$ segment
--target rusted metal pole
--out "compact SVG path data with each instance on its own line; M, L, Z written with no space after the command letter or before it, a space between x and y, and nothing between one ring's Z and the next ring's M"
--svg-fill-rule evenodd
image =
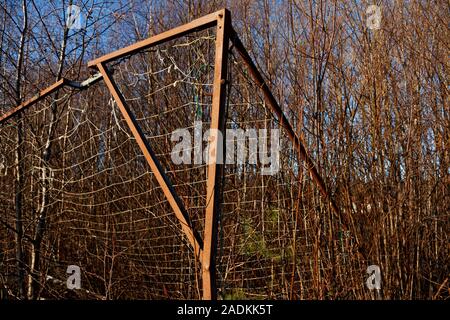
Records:
M63 78L40 92L28 100L16 107L7 112L0 117L0 124L9 119L15 115L26 110L29 107L43 99L52 93L58 90L65 85L67 85L67 80Z
M215 61L211 123L211 134L209 144L209 155L207 185L207 190L204 238L204 247L202 263L202 274L203 296L203 300L215 300L217 297L216 278L215 280L216 271L215 262L217 247L217 237L218 217L220 213L221 203L223 164L225 157L225 144L223 140L219 141L224 133L225 121L226 84L228 55L229 35L231 27L231 19L230 12L224 8L217 16L217 25L215 53ZM220 163L218 163L218 157L222 157Z
M102 79L101 75L97 74L87 79L80 83L63 78L53 84L40 92L28 100L16 107L7 112L0 117L0 124L6 121L12 117L24 111L31 106L58 90L65 86L68 86L79 90L83 90L94 84Z
M265 99L277 116L281 126L285 129L289 138L293 143L295 148L299 153L301 158L305 163L311 177L318 187L322 195L329 203L334 213L342 219L344 227L348 229L351 228L355 236L356 241L358 244L357 234L352 219L341 213L329 192L324 181L318 171L314 163L308 154L301 138L296 134L275 98L263 78L235 31L231 29L231 40L235 48L247 66L255 82L262 90Z
M128 107L123 96L115 83L106 67L101 62L97 66L98 70L102 73L104 81L118 106L124 118L146 159L162 190L181 225L182 229L193 248L196 256L201 259L202 255L203 245L201 237L193 228L186 210L181 200L176 193L169 179L165 173L154 152L151 147L142 130L135 119L134 115Z
M96 67L100 63L104 63L121 58L122 57L130 55L144 49L146 49L196 31L200 31L214 26L217 22L217 17L220 11L201 17L191 22L167 31L144 40L138 42L124 48L120 49L88 62L88 67Z

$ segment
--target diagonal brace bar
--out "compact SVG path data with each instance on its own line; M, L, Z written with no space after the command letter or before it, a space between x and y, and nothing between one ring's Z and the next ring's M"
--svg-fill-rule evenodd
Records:
M167 175L165 174L163 169L149 143L137 122L133 114L127 105L124 98L106 67L101 62L96 66L103 76L104 81L112 95L138 144L142 152L164 193L177 218L181 224L182 229L193 248L196 256L201 260L202 258L203 243L199 234L194 230L190 221L189 216L181 200L176 193Z
M312 159L308 154L303 142L301 138L296 134L278 103L264 80L264 79L248 53L234 29L231 32L231 40L235 48L247 66L254 80L263 92L265 99L277 116L281 125L286 131L289 138L293 143L295 148L299 153L302 160L306 162L306 165L310 175L313 180L317 185L323 197L328 201L336 215L342 219L345 228L353 227L352 228L358 244L357 234L355 231L355 227L352 220L340 212L334 200L331 196L324 181L318 171Z
M0 117L0 124L6 121L15 115L24 111L29 107L43 99L52 93L58 90L67 84L67 80L63 78L40 92L28 100L7 112Z
M16 115L24 111L36 103L58 90L65 86L71 87L75 89L82 90L86 89L95 83L101 80L102 78L101 74L97 74L80 83L63 78L53 84L40 92L28 100L7 112L0 117L0 124L6 121Z

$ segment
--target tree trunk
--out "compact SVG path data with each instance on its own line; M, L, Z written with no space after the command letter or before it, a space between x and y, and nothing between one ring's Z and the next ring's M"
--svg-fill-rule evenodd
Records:
M15 187L15 209L16 231L15 235L16 255L18 277L17 277L19 293L19 298L25 298L24 294L25 282L25 262L22 241L23 243L23 186L24 188L23 163L24 154L23 145L23 129L22 116L19 116L17 122L16 146L15 157L16 176ZM22 5L23 15L23 27L21 31L21 35L17 61L17 70L15 82L15 101L18 106L21 102L22 98L21 91L21 85L22 71L24 57L25 41L28 23L27 6L26 1L23 0Z
M58 101L58 91L54 95L50 108L51 112L51 118L49 126L48 133L42 157L42 170L41 193L41 203L39 204L38 217L38 222L35 230L34 241L32 247L31 257L30 274L28 281L28 295L29 299L35 299L39 296L40 274L41 250L41 246L46 226L48 205L50 192L51 169L49 163L52 153L52 149L56 126L58 121L57 117ZM69 29L65 25L58 62L58 69L55 81L61 80L66 53L67 42ZM70 0L68 6L72 5L72 0Z

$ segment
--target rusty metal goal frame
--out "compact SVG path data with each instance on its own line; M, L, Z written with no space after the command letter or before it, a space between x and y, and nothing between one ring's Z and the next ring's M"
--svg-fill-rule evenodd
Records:
M119 89L106 65L108 63L160 44L182 37L191 33L215 27L216 31L212 108L210 129L223 132L225 125L225 109L227 84L227 62L230 45L238 52L253 79L263 93L266 102L278 119L281 127L285 130L301 160L304 161L311 177L316 184L327 203L335 213L342 219L345 229L354 230L353 222L350 218L339 211L313 161L309 155L301 138L297 135L249 54L232 26L230 10L224 9L213 13L113 52L88 62L88 67L99 70L98 74L81 83L77 83L63 78L27 101L14 108L0 117L0 124L28 108L47 96L65 86L81 90L88 88L91 84L103 80L115 101L157 181L181 225L183 231L194 251L196 257L201 264L203 300L217 300L216 275L215 261L217 246L217 231L222 189L223 165L209 160L207 172L207 202L205 210L205 224L203 237L194 229L186 209L147 139ZM209 142L210 157L217 159L220 146L218 140L213 138ZM222 154L225 159L225 147Z

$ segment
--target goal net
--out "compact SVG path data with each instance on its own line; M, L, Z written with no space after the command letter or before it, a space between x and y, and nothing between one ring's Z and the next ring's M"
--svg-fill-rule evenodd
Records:
M197 299L202 297L201 263L170 203L165 195L116 103L103 83L83 91L67 88L60 90L0 124L0 287L9 295L19 297L21 290L31 297L49 298L140 299ZM253 81L241 59L230 48L227 63L224 142L226 147L217 234L216 283L220 299L269 298L273 299L326 298L323 293L344 290L345 282L356 274L353 239L320 196L306 168L271 108L267 106L259 86ZM214 28L188 34L106 64L119 90L186 212L191 228L200 235L204 234L207 200L208 159L208 130L211 126L216 33ZM68 266L79 266L81 273L81 288L76 291L67 289ZM286 113L294 128L302 129L302 125L294 113Z

